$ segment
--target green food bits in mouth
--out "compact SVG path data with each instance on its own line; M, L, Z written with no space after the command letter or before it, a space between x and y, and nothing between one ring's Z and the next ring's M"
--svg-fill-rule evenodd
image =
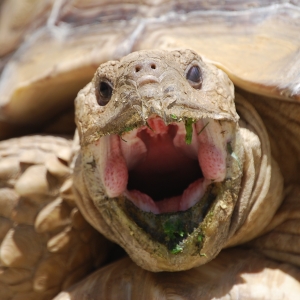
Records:
M192 141L193 129L193 123L195 122L192 118L188 118L187 120L186 118L185 124L186 134L185 141L187 145L190 145Z
M177 254L183 251L183 249L180 245L176 245L174 249L171 250L172 255L173 254Z

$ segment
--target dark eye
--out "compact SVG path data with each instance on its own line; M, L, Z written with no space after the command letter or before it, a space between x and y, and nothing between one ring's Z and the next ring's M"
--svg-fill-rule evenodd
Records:
M200 89L202 84L202 74L200 69L199 66L192 66L189 70L186 75L186 79L188 80L192 87L196 89Z
M105 81L100 81L98 85L98 88L96 92L97 101L100 106L104 106L110 101L112 94L113 89L110 83L109 83Z

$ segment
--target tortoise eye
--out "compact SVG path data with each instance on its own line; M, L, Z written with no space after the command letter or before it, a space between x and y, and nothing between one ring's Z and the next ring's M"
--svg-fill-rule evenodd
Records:
M195 66L194 64L189 70L186 75L186 78L189 82L192 87L196 89L200 89L202 84L202 74L200 69L199 66Z
M96 92L97 101L100 106L104 106L110 101L112 94L113 89L111 85L111 84L106 81L100 81Z

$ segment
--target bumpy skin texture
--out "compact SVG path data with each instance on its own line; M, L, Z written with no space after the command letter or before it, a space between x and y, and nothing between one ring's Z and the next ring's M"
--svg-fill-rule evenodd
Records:
M55 122L54 118L66 112L66 108L73 108L73 101L80 89L90 81L98 66L106 61L119 59L131 52L146 49L168 49L189 48L206 57L224 70L233 80L235 84L249 91L288 100L299 100L299 87L298 72L300 65L298 48L300 43L299 28L299 1L291 0L254 0L209 2L178 0L174 6L174 0L149 1L145 0L115 1L109 6L107 1L97 0L87 1L79 0L73 1L67 0L27 1L21 5L18 1L5 0L0 9L0 51L19 48L15 56L12 52L1 58L0 67L4 69L0 81L0 113L1 117L0 138L8 138L13 134L36 132L47 125ZM72 124L71 118L66 122L58 120L60 131L51 131L51 134L61 132ZM20 41L20 33L27 32Z
M209 64L205 64L198 55L189 50L171 51L143 51L130 54L119 62L109 62L99 67L91 84L80 92L76 101L76 120L79 132L81 148L76 164L75 175L77 202L85 217L105 236L121 245L138 265L151 271L176 271L188 269L206 263L218 254L220 250L226 246L239 244L250 240L259 235L271 220L282 200L282 178L276 163L272 159L268 136L264 126L259 116L251 105L238 95L236 100L241 109L241 130L237 124L237 116L233 102L232 84L223 72ZM101 173L104 166L103 160L109 148L104 151L102 145L107 142L105 134L122 134L125 128L141 127L152 114L160 116L167 125L175 121L169 116L173 115L183 119L187 117L197 120L208 118L210 124L205 134L216 136L221 132L226 132L225 143L231 140L232 152L225 148L226 162L226 180L220 184L216 183L217 196L204 219L179 245L184 249L173 255L165 244L150 237L146 230L136 224L133 216L126 211L126 195L109 196ZM113 87L112 100L105 106L100 106L97 102L97 90L101 80L108 80ZM190 67L196 64L200 65L203 78L202 86L199 90L191 87L185 77ZM158 78L159 83L139 86L139 78L151 78ZM188 223L190 218L180 214L179 219L184 223ZM173 87L171 96L161 93ZM201 233L202 244L197 243L197 236ZM269 208L262 214L259 210L266 206ZM155 69L147 69L147 65L154 65ZM153 214L152 222L159 222ZM142 69L138 75L136 71L137 67ZM215 128L214 121L221 126ZM220 142L221 148L227 145ZM241 182L242 168L244 175Z
M85 257L86 262L82 262L82 253L77 248L90 249L90 243L96 243L97 257L101 262L105 255L105 243L98 246L98 239L104 240L81 219L70 189L71 185L70 170L65 166L70 162L71 150L70 143L60 138L30 137L1 143L1 170L3 209L5 216L1 218L3 227L3 239L0 250L3 275L0 279L6 299L17 299L25 296L29 299L48 299L80 278L95 264L95 255L88 250ZM273 136L268 134L260 117L254 108L245 99L247 94L235 96L237 109L241 119L239 123L240 129L235 125L240 134L244 156L239 156L243 161L244 174L236 205L233 210L227 237L221 244L215 241L218 248L247 242L269 256L284 261L299 265L299 248L286 242L292 238L298 244L298 236L294 226L298 221L299 210L298 206L299 192L293 179L287 177L285 198L281 197L282 179L276 163L272 160L269 136L271 137L272 150L282 170L294 172L295 166L285 164L278 153L282 152L288 155L289 147L274 144ZM245 299L260 299L266 295L273 298L274 289L267 283L268 290L262 288L256 276L246 276L246 284L240 290L236 273L247 274L254 263L264 268L258 271L260 277L270 283L275 275L283 283L280 298L292 299L299 289L298 269L269 261L251 252L235 252L229 251L207 264L203 270L199 267L193 271L181 272L168 276L170 283L163 281L159 274L155 275L139 268L129 261L121 261L96 273L70 290L59 295L56 299L73 299L86 297L101 298L105 293L107 300L125 296L123 291L131 286L139 286L139 278L146 276L150 278L149 286L153 286L156 281L161 285L150 292L145 288L146 299L150 293L168 298L165 289L171 289L172 293L188 299L192 297L203 297L225 299L241 293ZM85 190L87 185L81 178L84 168L80 168L79 159L75 170L76 188L81 194L77 194L77 202L87 220L98 228L101 217ZM107 282L119 281L119 276L129 278L121 290L115 288L107 290L112 284ZM99 74L115 75L108 70L117 63L107 63L95 76L94 84ZM173 287L172 281L186 282L191 275L195 276L195 282L188 283L188 292L184 286ZM93 84L86 87L79 95L83 101L87 95L93 99ZM26 228L26 236L33 235L32 242L28 244L28 237L25 241L15 233ZM39 249L38 263L28 260L27 249L34 253ZM71 267L65 266L66 259L74 256L78 258ZM108 226L99 229L112 239L110 226ZM57 265L61 265L66 273L61 277L57 276ZM146 240L148 237L137 231L136 239ZM221 209L226 211L228 203L221 200L219 204ZM223 282L220 278L228 275L229 271L232 275L230 281ZM282 244L272 243L274 234L282 240ZM34 208L30 218L26 214L28 205ZM7 194L11 195L10 200L11 206L5 201ZM200 257L200 264L212 258ZM227 286L218 292L213 286ZM296 134L298 128L292 125L290 130ZM136 298L134 289L127 296ZM82 195L90 201L82 204ZM18 244L18 250L12 242L11 236ZM239 265L231 263L239 257ZM268 113L274 111L272 106L268 106ZM86 151L85 144L82 140L82 151ZM87 117L80 110L79 116ZM158 52L162 60L164 52ZM34 178L37 168L40 174ZM76 242L70 237L73 232ZM250 257L252 262L250 266L247 261ZM220 273L220 264L225 267ZM184 263L185 253L180 261ZM187 49L188 58L192 53ZM185 51L180 51L181 55L185 56ZM76 104L81 108L82 101ZM202 67L206 69L206 64L202 63ZM185 80L184 75L178 80ZM87 104L86 109L92 112ZM210 83L213 88L214 79ZM277 207L284 201L280 209ZM285 222L289 217L293 220ZM267 112L262 109L259 113ZM215 274L210 278L209 273ZM182 268L178 262L178 269ZM7 275L12 272L11 278ZM137 55L143 56L145 52Z
M87 86L79 95L76 101L76 120L80 138L81 150L76 166L75 175L76 189L78 193L78 203L85 215L97 229L110 239L120 244L139 265L151 271L159 271L163 270L174 271L192 268L197 265L205 263L217 254L228 237L230 220L236 199L241 178L241 172L237 161L227 156L227 172L228 178L226 185L218 185L220 199L215 201L216 205L210 210L211 218L206 220L210 225L203 225L208 230L200 228L200 224L196 224L199 232L193 229L190 242L187 237L185 251L176 255L170 255L170 250L163 244L149 237L146 229L142 229L123 207L127 205L124 196L119 194L113 197L109 195L102 172L107 152L112 151L112 146L106 150L101 150L107 135L119 135L127 128L145 126L148 118L158 116L167 124L174 123L172 116L186 120L191 119L196 121L204 119L210 120L209 129L214 136L216 131L225 131L225 139L232 139L233 150L237 153L238 159L243 160L243 148L238 146L241 142L239 135L231 137L230 133L236 131L238 117L234 109L232 84L224 73L211 65L205 64L197 54L189 50L168 52L164 51L143 51L130 54L119 62L109 62L101 66L96 73L91 85ZM108 80L114 88L111 100L106 106L100 106L97 102L97 89L101 80ZM200 66L203 78L201 89L193 89L185 78L188 71L194 65ZM202 247L198 246L197 239L200 230L205 231L205 238ZM181 215L179 220L184 223L188 221L189 217ZM197 255L201 248L205 255ZM124 142L116 136L118 143ZM139 84L143 78L146 84ZM221 148L226 147L221 140ZM148 82L149 78L157 82Z
M251 198L248 205L241 204L235 215L231 233L235 232L238 224L245 223L229 244L245 242L272 258L300 266L299 251L300 247L299 228L300 209L299 204L300 153L299 106L299 50L299 1L246 0L234 3L230 0L217 3L180 0L174 5L173 1L143 1L115 2L108 6L106 1L70 1L66 0L28 1L23 2L9 0L1 2L0 22L0 52L8 55L1 58L0 69L4 68L0 90L1 113L0 130L1 138L44 128L46 122L55 123L53 118L70 106L80 87L89 81L99 64L111 59L115 60L135 50L159 48L176 49L180 47L188 47L206 56L225 71L240 88L268 96L263 97L238 90L255 107L268 132L258 126L256 135L263 142L266 155L261 155L261 146L251 134L246 134L256 146L248 148L251 162L251 151L258 157L250 166L252 179L257 179L254 170L265 170L260 178L267 177L266 184L261 183L253 194L266 195L270 173L269 145L273 157L279 166L285 182L282 204L270 221L264 213L270 211L270 204L277 206L272 200L277 191L271 187L272 197ZM298 298L291 291L297 291L297 282L293 286L282 285L282 289L289 293L283 294L265 290L262 295L255 294L259 284L242 294L245 299L264 298L270 299ZM263 270L261 280L266 282L265 287L270 287L276 276L280 284L288 278L288 268L272 263L272 269ZM116 263L113 268L115 275L131 264L133 273L125 273L123 278L128 278L128 274L147 274L155 277L131 263ZM3 291L10 285L10 290L18 291L17 299L23 298L22 293L28 298L28 285L9 284L5 281ZM9 216L14 223L2 218L5 233L10 226L18 226L14 216ZM237 111L243 118L254 109L241 105ZM187 282L186 273L178 273L172 277L176 282ZM89 294L84 296L96 298L100 295L88 284ZM58 129L50 132L66 132L65 122L58 122ZM220 256L221 264L228 260L234 261L238 255L234 253L226 258ZM191 294L191 289L187 293L181 288L175 292L187 299ZM1 184L11 187L11 178L5 177ZM133 286L141 286L137 277L132 276ZM13 56L6 52L15 49L22 45ZM265 260L257 260L261 266L268 267ZM237 293L227 296L236 299L241 293ZM210 273L219 273L217 265ZM163 286L166 277L158 277ZM283 270L280 277L274 268ZM8 279L19 278L17 272ZM8 166L14 166L14 161L8 160ZM11 148L11 142L7 142L4 147ZM123 298L119 295L112 294L112 298ZM11 128L11 122L18 124L15 128ZM109 287L117 277L112 276ZM246 191L256 186L253 182ZM202 10L218 9L208 13ZM292 277L297 278L296 273L291 272ZM8 208L5 201L3 212ZM107 268L101 276L109 273ZM10 193L12 201L16 195ZM248 241L259 234L259 238ZM248 121L241 126L248 127ZM269 137L270 146L267 141L266 133ZM7 192L2 195L6 201ZM26 31L27 38L21 36ZM37 35L35 29L40 26L39 30ZM21 222L26 222L27 216Z
M271 116L276 114L278 102L265 98L239 91L235 98L237 110L241 119L239 123L244 152L243 165L244 174L238 199L233 212L227 239L227 246L245 243L247 247L253 247L269 257L299 266L299 236L297 226L299 222L299 186L296 178L288 174L299 174L296 166L286 162L286 158L296 149L285 144L276 143L276 135L273 135L272 122L264 124L260 116ZM240 297L244 299L294 299L299 292L299 269L286 264L279 264L252 251L236 249L222 251L215 259L202 266L188 271L171 274L150 273L140 268L127 259L118 262L95 273L84 281L56 297L57 300L74 299L103 296L107 299L114 299L118 295L130 299L170 299L175 295L181 299L194 299L198 297L202 299L236 299ZM106 225L96 200L93 204L87 185L92 175L83 174L82 162L79 158L77 162L76 177L76 189L81 192L77 196L77 201L87 219L109 238L116 240L112 229ZM97 115L90 117L91 111L85 100L96 102L94 94L95 88L92 83L79 94L77 102L79 129L83 121L90 122L97 128ZM299 111L299 104L283 103L285 120L276 119L278 128L288 120L290 125L288 132L298 137L299 129L293 111ZM98 73L108 77L115 74L110 71L118 62L109 63L98 71L93 82L97 82ZM81 132L82 144L81 157L89 149L84 138L85 132ZM285 192L282 193L283 181L278 164L285 178ZM143 232L134 232L136 239L143 239ZM85 116L82 105L89 111L89 119L84 120ZM112 227L114 227L113 215L110 215ZM104 204L112 200L106 198L102 204ZM134 257L136 264L143 264ZM118 129L110 128L110 130L118 132ZM126 249L130 253L130 243ZM250 103L257 107L258 113ZM105 111L102 107L95 109ZM102 135L99 129L96 134ZM273 153L278 165L272 157ZM119 233L124 229L119 227ZM177 267L181 267L178 262Z
M67 166L72 158L72 151L71 142L63 138L37 136L18 138L0 143L0 287L2 300L15 299L50 299L63 289L75 283L101 264L107 257L107 241L85 221L75 204L72 189L71 169Z

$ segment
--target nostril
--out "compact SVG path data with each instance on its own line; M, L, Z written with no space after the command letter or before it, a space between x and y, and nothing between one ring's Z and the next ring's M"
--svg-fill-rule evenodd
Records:
M156 66L153 62L151 65L151 69L156 69Z
M141 69L141 67L140 66L136 66L135 68L135 72L139 72Z

